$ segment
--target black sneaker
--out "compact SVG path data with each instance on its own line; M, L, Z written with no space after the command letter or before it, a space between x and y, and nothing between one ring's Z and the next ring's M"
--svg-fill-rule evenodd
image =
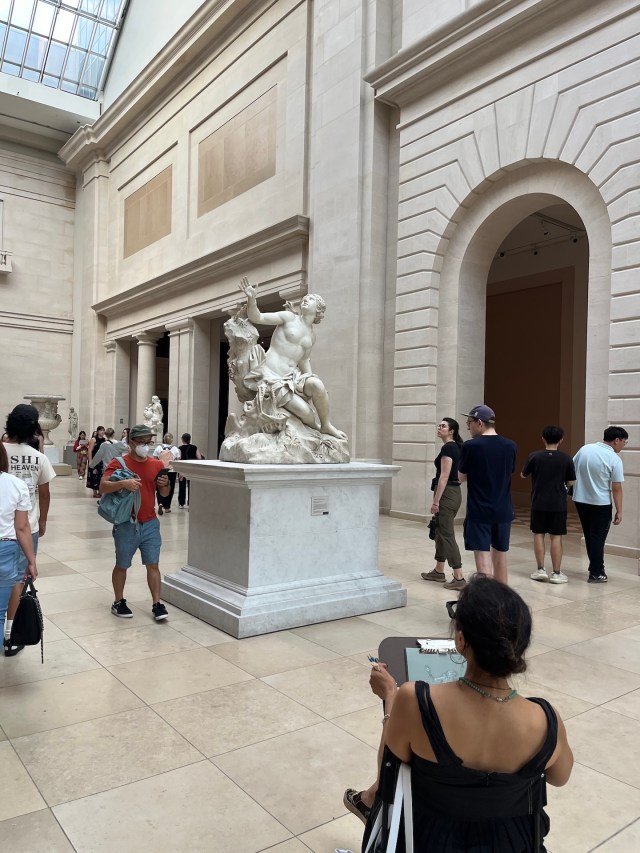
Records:
M603 573L599 575L589 575L588 579L588 583L606 583L608 580L607 574Z
M111 608L111 613L116 616L122 618L133 618L133 612L129 608L126 603L126 599L121 599L121 600L114 602Z
M159 505L157 511L159 516L162 516L164 512L164 509L162 505Z
M165 606L162 602L158 602L152 606L152 611L155 621L159 622L167 619L169 615Z
M4 656L11 657L16 655L24 649L24 645L11 645L10 640L4 639L3 646L4 644Z

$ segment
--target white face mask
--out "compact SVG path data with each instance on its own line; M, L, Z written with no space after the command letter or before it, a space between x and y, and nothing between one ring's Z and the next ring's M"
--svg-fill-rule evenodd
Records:
M147 458L151 448L147 445L139 445L135 447L135 454L141 458Z

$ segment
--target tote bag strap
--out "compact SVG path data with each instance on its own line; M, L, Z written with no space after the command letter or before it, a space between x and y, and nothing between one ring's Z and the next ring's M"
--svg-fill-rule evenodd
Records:
M412 796L411 783L411 766L403 762L400 767L397 780L391 817L388 842L385 853L396 853L401 815L404 813L405 845L406 853L414 853L413 836ZM382 817L383 809L379 809L365 852L369 853L372 849L372 845L378 837L382 824Z

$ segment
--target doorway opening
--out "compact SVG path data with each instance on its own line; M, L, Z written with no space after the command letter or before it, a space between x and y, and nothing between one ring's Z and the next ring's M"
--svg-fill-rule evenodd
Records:
M523 510L530 505L530 482L519 477L528 453L542 448L541 432L546 424L562 426L566 435L561 449L573 455L584 442L589 248L584 225L576 211L568 204L553 204L525 217L509 232L498 248L488 275L486 299L485 378L485 400L496 412L498 431L518 444L518 456L512 489L515 506Z

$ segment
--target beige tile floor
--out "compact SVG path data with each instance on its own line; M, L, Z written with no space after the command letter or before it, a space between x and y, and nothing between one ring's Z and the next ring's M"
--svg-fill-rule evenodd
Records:
M173 851L220 853L332 853L336 846L358 851L362 825L341 805L345 786L364 787L374 770L381 711L367 684L367 657L386 635L446 633L445 590L420 580L419 571L433 567L423 524L381 518L380 566L408 588L407 608L238 641L170 606L170 622L154 625L142 568L133 567L126 593L136 618L122 621L110 615L111 530L97 517L94 503L78 479L58 478L55 482L48 534L41 542L38 586L46 621L45 666L35 648L0 661L0 850L15 853L38 850L54 853ZM536 584L527 578L532 568L530 537L525 525L514 525L510 558L510 580L533 607L535 632L529 671L519 682L521 691L548 697L562 712L577 761L569 786L549 791L552 831L547 845L553 853L630 853L640 846L640 580L637 560L610 557L608 586L588 586L585 581L585 559L576 533L567 536L564 567L571 580L565 587ZM161 520L164 540L162 567L166 573L181 566L185 558L189 515L176 509Z

